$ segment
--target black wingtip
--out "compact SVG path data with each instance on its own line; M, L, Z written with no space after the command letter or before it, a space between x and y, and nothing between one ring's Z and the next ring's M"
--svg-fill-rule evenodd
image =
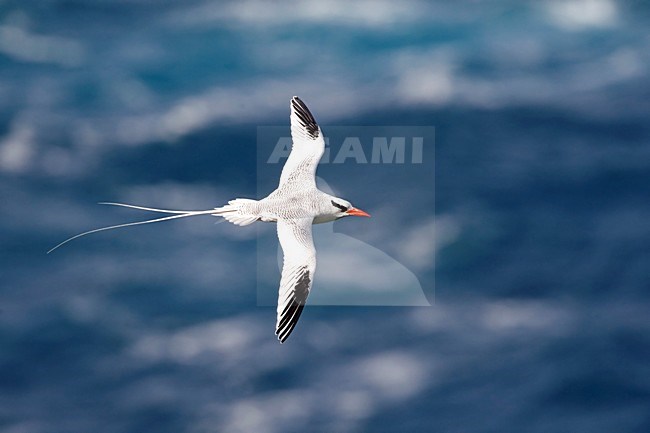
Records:
M291 103L292 107L300 121L301 124L307 131L312 138L317 138L319 135L319 128L312 114L303 101L297 96L293 96Z
M304 305L294 301L290 303L290 307L286 314L285 318L280 323L277 330L276 329L276 334L280 342L280 343L284 343L289 337L292 333L296 326L301 316L304 309Z
M277 325L275 333L278 337L280 343L284 343L291 334L296 326L300 318L305 306L305 302L309 293L309 289L311 282L310 272L307 268L303 268L302 273L295 285L293 297L284 309L282 313L282 319Z

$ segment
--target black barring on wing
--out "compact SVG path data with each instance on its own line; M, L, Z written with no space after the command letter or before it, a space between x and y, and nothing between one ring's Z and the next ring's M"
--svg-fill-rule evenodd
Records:
M292 105L298 118L309 134L313 138L317 138L319 135L319 130L318 125L315 120L312 114L302 100L299 97L295 96L292 99Z

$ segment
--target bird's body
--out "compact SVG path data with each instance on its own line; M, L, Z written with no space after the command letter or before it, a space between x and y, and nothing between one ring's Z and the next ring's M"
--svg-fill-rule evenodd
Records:
M324 152L325 145L322 132L307 107L297 96L291 100L291 129L293 141L292 151L283 169L278 188L261 200L237 199L230 201L228 205L215 209L215 215L223 216L227 220L238 225L247 225L256 221L277 222L278 235L284 256L283 269L279 292L277 311L276 333L281 342L285 341L297 323L312 285L316 264L316 255L312 237L312 224L331 222L341 217L353 215L368 216L365 212L354 208L348 202L321 191L317 188L315 180L316 168Z
M227 205L209 210L195 211L176 211L113 203L108 204L170 214L174 216L92 230L73 237L54 247L51 251L71 240L84 235L104 230L198 215L208 215L219 216L239 226L245 226L257 221L277 223L278 236L284 257L278 299L276 329L276 334L281 342L285 341L294 329L303 309L311 288L316 267L316 254L312 237L312 224L330 222L346 216L370 216L363 211L355 208L348 202L321 191L317 188L315 180L316 169L325 148L322 132L305 104L297 96L291 99L291 130L293 142L292 150L282 171L278 188L261 200L239 198L229 201Z
M216 209L215 215L222 216L238 225L246 225L254 221L271 222L276 222L281 219L289 220L296 219L312 219L314 224L334 221L336 217L332 210L332 201L336 198L313 187L307 189L294 191L285 189L277 189L261 200L239 199L231 200L228 205Z

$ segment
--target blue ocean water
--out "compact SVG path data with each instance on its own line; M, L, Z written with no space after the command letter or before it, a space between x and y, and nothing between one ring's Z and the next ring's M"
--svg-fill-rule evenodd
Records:
M528 2L288 2L181 0L9 1L0 2L0 431L5 432L349 432L645 432L650 431L650 203L650 33L650 9L642 2L579 0ZM382 251L416 275L431 307L363 306L308 306L292 337L281 346L273 334L276 309L257 305L260 291L275 290L277 276L258 275L257 239L273 237L273 226L240 228L202 217L82 237L47 256L44 252L74 233L149 216L133 211L97 206L97 201L120 201L167 208L205 209L235 198L265 195L259 164L259 126L288 126L289 98L300 94L323 125L375 128L435 126L435 163L428 170L390 165L324 164L318 171L330 187L373 215L370 220L338 221L333 230ZM368 262L352 262L344 271L320 266L316 276L325 285L336 277L352 290L378 278Z

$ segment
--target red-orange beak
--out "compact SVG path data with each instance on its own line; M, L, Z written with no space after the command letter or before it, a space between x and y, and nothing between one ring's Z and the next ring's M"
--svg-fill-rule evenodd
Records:
M345 212L348 215L353 216L357 216L370 217L370 215L364 211L363 210L352 207Z

